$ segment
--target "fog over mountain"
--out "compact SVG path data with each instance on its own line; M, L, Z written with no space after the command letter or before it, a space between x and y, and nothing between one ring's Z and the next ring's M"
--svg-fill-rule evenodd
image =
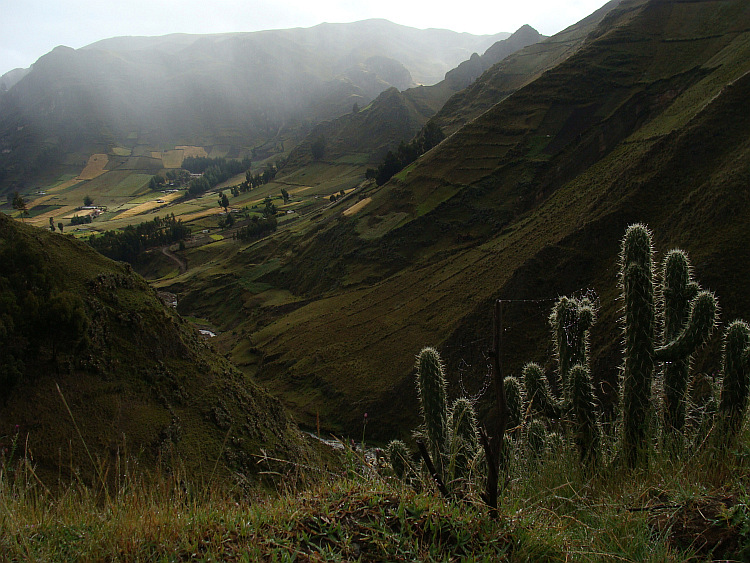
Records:
M404 89L417 84L429 84L441 80L449 69L509 35L476 36L443 30L417 30L382 20L371 20L349 24L322 24L313 28L212 35L172 35L160 37L119 37L98 42L78 50L60 46L37 61L30 70L3 76L6 91L0 97L0 145L6 169L21 166L26 170L44 167L48 160L75 151L87 151L116 144L134 145L214 144L219 143L251 147L273 138L282 143L288 134L296 139L317 122L349 112L355 102L363 107L388 87Z

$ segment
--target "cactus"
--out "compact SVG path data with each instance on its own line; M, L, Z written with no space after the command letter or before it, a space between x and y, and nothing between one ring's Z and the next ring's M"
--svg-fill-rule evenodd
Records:
M437 469L442 472L443 457L446 453L446 447L448 443L448 418L446 394L446 385L443 364L437 351L433 348L423 348L418 356L416 364L418 389L422 415L424 419L424 427L431 456Z
M662 295L660 316L664 324L662 345L656 348L654 344L656 310L654 291L651 233L645 226L636 223L628 228L622 243L620 282L625 307L624 322L625 347L622 390L622 452L628 466L633 467L648 459L649 421L652 414L651 388L655 361L671 363L665 369L665 413L663 417L669 428L680 429L684 426L685 410L685 391L688 379L687 369L690 357L709 337L715 326L718 306L712 293L698 290L697 283L690 281L690 267L686 255L680 251L671 251L664 262Z
M665 257L662 270L663 342L669 342L678 336L687 321L690 309L690 302L699 290L698 284L691 281L691 267L686 253L680 250L671 250ZM689 357L666 363L663 370L664 394L664 402L663 423L666 431L682 431L685 423L686 404L685 397L689 376Z
M721 437L727 444L731 443L741 429L743 424L748 401L748 392L750 385L750 326L742 321L735 321L726 330L724 340L722 368L722 387L718 410L718 415L721 422Z
M533 461L541 457L544 453L546 448L547 434L546 428L543 422L537 419L532 419L526 430L526 443L530 461Z
M407 446L400 440L393 440L386 446L386 454L393 470L396 476L401 479L410 474L412 470L411 466L410 455Z
M571 402L570 371L573 366L577 364L587 365L588 351L588 337L589 331L595 320L595 315L591 301L585 298L580 300L575 298L565 296L558 299L549 318L549 322L553 332L555 355L558 366L558 380L562 395L559 405L562 411L568 410Z
M533 413L553 419L561 419L574 429L576 443L581 452L581 459L594 464L599 458L600 433L588 368L589 336L590 329L595 321L595 310L590 300L571 297L561 297L556 303L548 321L552 329L557 367L558 384L561 391L559 398L553 397L541 367L534 363L527 364L522 371L527 398ZM532 449L540 428L529 428L527 433L529 445Z
M476 416L472 403L467 398L458 398L452 405L450 417L450 425L451 433L450 448L449 479L465 478L468 472L468 468L478 449L478 434Z
M571 369L570 378L572 409L574 416L575 442L580 454L581 462L585 465L590 466L595 465L601 455L600 451L601 441L601 432L595 404L590 375L584 366L577 364Z
M531 409L534 414L541 415L551 418L560 418L561 414L560 406L551 393L549 386L542 369L537 363L529 362L523 367L522 374L525 390L526 399L529 403Z
M507 429L511 430L521 426L523 419L523 395L520 383L516 377L509 376L504 378L504 383L506 402L508 412Z
M623 399L623 430L622 449L627 464L633 468L646 454L647 432L651 406L651 387L654 364L653 356L654 328L655 323L651 234L645 226L638 224L628 227L622 245L620 282L625 304L624 330L625 344L622 393Z

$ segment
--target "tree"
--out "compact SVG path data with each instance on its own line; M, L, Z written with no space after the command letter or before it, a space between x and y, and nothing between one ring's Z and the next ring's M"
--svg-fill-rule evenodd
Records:
M290 198L289 194L287 190L283 188L281 188L281 194L283 199L285 203L288 203Z
M226 213L227 211L228 213L229 201L227 195L223 193L220 193L220 197L218 201L219 206L224 208Z
M93 200L90 195L87 195L84 197L83 204L86 208L87 207L91 206L93 204Z
M266 197L264 201L265 207L263 213L266 217L275 216L276 212L276 207L273 203L270 197Z
M50 217L49 219L49 223L50 229L53 233L55 230L54 220L53 217Z
M22 218L27 217L29 214L25 198L15 191L13 198L12 205L15 210L19 211Z
M63 226L64 226L62 222L59 222L58 224L58 228L61 233L63 233Z
M357 113L360 111L360 108L357 102L354 102L352 110L352 112L356 114Z

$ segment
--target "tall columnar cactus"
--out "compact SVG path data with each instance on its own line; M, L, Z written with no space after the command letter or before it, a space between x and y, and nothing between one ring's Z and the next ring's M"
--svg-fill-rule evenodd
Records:
M730 443L737 434L741 430L748 404L748 394L750 387L750 328L744 321L734 321L725 332L723 354L722 378L723 380L718 412L720 424L719 429L722 439L726 444Z
M629 227L623 240L620 259L620 281L625 307L624 321L625 343L622 391L623 395L623 428L622 449L626 462L631 467L637 465L647 452L648 422L651 410L651 389L654 364L653 356L655 321L651 234L645 226L637 224Z
M581 462L588 466L595 465L601 456L601 434L591 381L590 375L587 369L580 364L576 364L570 371L570 380L575 442L580 454Z
M665 403L667 411L663 418L669 421L669 427L679 429L684 426L685 398L688 376L689 358L709 337L715 326L718 308L714 294L700 290L690 279L690 269L686 254L680 251L672 251L666 258L663 272L664 285L661 291L663 308L660 315L664 323L662 346L654 347L656 312L654 290L651 234L645 226L638 224L628 227L622 243L620 281L624 304L624 319L625 351L622 390L622 417L623 421L622 452L626 463L632 467L647 459L650 417L652 412L651 389L655 361L676 364L665 369Z
M448 441L448 414L446 394L446 384L443 365L438 353L434 348L426 347L419 353L416 364L418 389L422 415L424 419L426 436L433 462L438 470L442 470L442 463Z
M455 400L451 408L450 421L449 469L448 474L449 479L458 479L466 477L471 463L478 450L478 428L475 411L471 401L465 398L460 398Z
M662 273L663 337L663 342L668 343L677 337L688 320L690 309L690 301L698 294L699 285L691 280L691 269L687 254L680 250L672 250L664 257ZM689 357L665 363L663 372L664 394L664 407L663 420L666 431L682 431L685 423L686 405L685 397L689 379Z

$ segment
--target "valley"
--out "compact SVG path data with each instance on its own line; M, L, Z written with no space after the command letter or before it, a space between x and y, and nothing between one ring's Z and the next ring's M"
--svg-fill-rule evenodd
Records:
M562 32L546 38L530 27L486 37L457 37L432 30L404 30L380 20L322 29L221 37L112 40L73 53L58 48L0 98L0 188L6 196L0 219L0 437L26 436L38 479L89 482L107 509L133 519L106 492L135 484L104 476L100 468L119 464L127 441L154 484L142 489L168 491L160 502L189 504L195 529L165 517L165 526L206 545L206 557L231 559L244 551L265 559L348 560L482 559L487 560L703 560L745 557L750 543L746 530L750 303L743 284L750 276L750 9L743 0L614 0ZM202 54L169 82L209 73L228 90L194 88L188 102L157 81L145 81L175 107L145 101L151 114L115 107L101 59L125 76L154 77L135 63L142 52L181 63ZM104 73L90 91L62 75L75 61L76 72ZM153 556L198 548L159 536ZM96 537L126 538L103 517L88 525ZM437 33L447 44L439 65L426 40ZM310 435L342 441L338 454ZM250 61L233 75L230 63L241 54ZM82 119L81 91L94 100ZM62 443L69 443L69 467L60 461ZM0 501L8 482L0 463ZM205 485L182 492L183 481ZM256 501L271 512L253 513ZM313 57L317 48L333 65ZM270 544L257 529L272 530Z

